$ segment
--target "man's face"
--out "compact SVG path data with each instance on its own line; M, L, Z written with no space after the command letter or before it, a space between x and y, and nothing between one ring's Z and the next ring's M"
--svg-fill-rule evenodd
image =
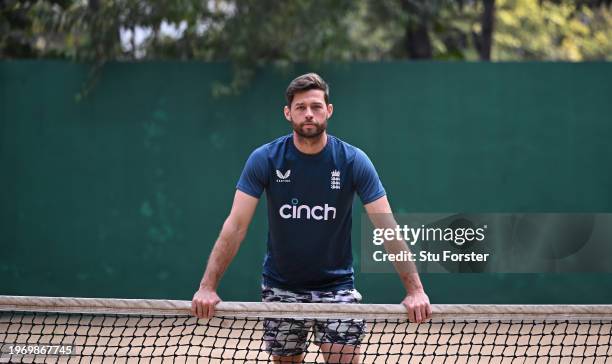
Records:
M333 112L333 105L325 103L324 91L315 89L302 92L296 93L290 106L285 106L284 111L285 117L291 124L294 131L299 135L305 138L317 138L327 129L327 121L331 116Z

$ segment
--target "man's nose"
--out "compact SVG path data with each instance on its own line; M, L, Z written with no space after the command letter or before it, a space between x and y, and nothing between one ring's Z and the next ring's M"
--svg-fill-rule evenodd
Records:
M312 119L314 116L311 108L309 107L306 108L305 117L308 119Z

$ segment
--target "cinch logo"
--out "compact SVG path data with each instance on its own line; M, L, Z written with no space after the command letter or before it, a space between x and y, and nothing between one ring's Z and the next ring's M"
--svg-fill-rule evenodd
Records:
M326 221L330 219L330 213L331 215L331 219L335 219L336 215L336 208L332 207L327 204L323 206L315 206L311 207L307 205L297 205L298 201L295 198L291 200L293 205L287 204L281 206L279 210L280 216L284 219L300 219L302 218L320 220L324 220Z
M284 174L279 170L276 170L276 174L279 179L276 180L276 182L292 182L290 181L292 180L288 179L291 173L291 170L287 170Z

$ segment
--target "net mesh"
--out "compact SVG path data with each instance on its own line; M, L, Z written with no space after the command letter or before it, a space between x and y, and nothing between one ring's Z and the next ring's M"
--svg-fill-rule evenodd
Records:
M306 339L305 362L339 362L351 359L355 352L355 345L337 344L333 347L318 345L315 333L318 323L324 327L351 327L352 323L365 323L365 334L358 348L360 362L369 363L612 363L612 306L435 306L432 320L423 324L408 323L401 305L382 305L223 303L218 306L217 316L210 320L200 320L188 314L189 302L31 298L3 296L0 300L0 362L51 363L133 363L200 362L204 363L247 362L269 362L272 358L267 350L266 322L282 320L290 330L301 330L306 322L314 324ZM299 339L297 334L284 337L281 345L294 346Z

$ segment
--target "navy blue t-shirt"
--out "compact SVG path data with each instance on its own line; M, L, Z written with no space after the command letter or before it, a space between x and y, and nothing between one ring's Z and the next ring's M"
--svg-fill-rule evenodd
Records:
M256 149L249 157L237 185L238 190L258 198L266 190L269 227L267 249L263 269L263 283L268 286L291 290L337 290L354 288L351 241L352 205L356 191L365 205L385 195L385 191L372 163L363 151L330 135L323 150L313 155L301 153L295 146L291 134L279 138Z

